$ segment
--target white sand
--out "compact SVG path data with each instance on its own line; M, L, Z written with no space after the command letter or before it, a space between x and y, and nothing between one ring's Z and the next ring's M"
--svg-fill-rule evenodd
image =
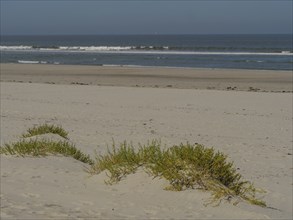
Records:
M278 92L293 92L293 78L292 71L258 70L222 69L179 68L149 67L123 67L67 65L28 64L1 64L1 81L8 82L26 82L37 83L60 84L78 84L91 85L114 86L140 87L169 88L198 89L221 90L253 91Z
M33 218L37 219L51 217L58 219L64 217L75 218L80 217L84 218L89 217L116 219L126 218L141 219L155 218L194 219L267 219L290 219L292 215L292 154L292 135L292 93L261 93L234 91L219 91L176 89L116 87L14 83L1 83L1 143L18 140L20 134L33 125L47 122L62 125L69 133L70 140L77 144L78 148L92 155L95 150L101 153L105 152L107 144L111 145L113 139L118 143L124 140L145 143L149 140L159 139L168 146L188 141L192 143L196 142L213 147L226 153L246 179L254 182L255 186L263 188L267 191L263 198L269 206L280 210L269 209L241 203L237 206L223 202L219 207L203 206L210 194L196 190L177 192L163 191L166 181L149 177L142 172L129 176L118 184L111 186L105 185L104 180L108 178L103 174L90 177L84 170L85 165L70 158L58 157L36 158L18 158L1 155L1 218Z

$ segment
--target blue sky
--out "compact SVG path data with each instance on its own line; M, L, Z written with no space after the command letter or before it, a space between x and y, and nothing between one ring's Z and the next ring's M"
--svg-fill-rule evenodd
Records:
M210 1L206 2L198 1L174 1L170 2L164 1L145 1L141 2L137 1L113 1L109 2L101 1L36 1L1 1L1 34L109 34L221 34L265 34L292 33L292 1L239 1L235 2L229 1Z

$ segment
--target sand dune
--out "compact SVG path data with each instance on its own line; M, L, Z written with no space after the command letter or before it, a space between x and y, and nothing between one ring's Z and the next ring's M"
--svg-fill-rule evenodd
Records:
M105 184L106 174L90 176L84 171L85 165L73 159L58 156L42 158L25 157L21 158L1 155L1 219L30 218L69 218L126 219L172 218L180 219L290 219L292 215L292 93L261 93L238 91L228 91L181 89L114 87L74 85L58 85L31 83L17 83L1 82L1 143L16 141L26 129L40 123L49 123L62 125L69 133L70 141L74 142L79 149L93 156L95 151L99 153L106 152L107 144L111 145L113 139L118 143L125 140L132 141L134 145L156 139L169 146L182 142L201 143L226 153L246 179L254 182L255 186L265 189L264 199L270 208L263 208L243 203L237 206L224 202L218 207L204 206L205 201L210 197L209 193L196 190L174 192L162 190L167 183L161 179L154 179L141 171L124 179L120 183L110 186ZM8 73L1 78L5 82L8 78Z

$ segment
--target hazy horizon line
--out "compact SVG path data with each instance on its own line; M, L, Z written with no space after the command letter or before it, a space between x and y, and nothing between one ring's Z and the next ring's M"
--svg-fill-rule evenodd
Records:
M166 34L148 33L143 34L145 33L139 34L140 33L121 34L117 33L113 34L72 34L61 34L63 33L57 34L1 34L0 32L0 36L111 36L115 35L120 36L131 36L150 35L154 36L159 35L157 36L168 35L293 35L293 33L224 33L226 34L220 33L204 33L200 34L186 33L170 33Z

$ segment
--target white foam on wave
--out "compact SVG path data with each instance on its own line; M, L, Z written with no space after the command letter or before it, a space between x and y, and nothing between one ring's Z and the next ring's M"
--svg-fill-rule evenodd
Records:
M114 67L125 66L121 64L122 65L116 64L104 64L101 66L108 67Z
M45 51L113 51L130 50L134 48L130 46L69 46L49 47L41 47L25 46L21 45L19 46L0 46L0 50L12 50L10 51L17 50L35 50L40 51L38 50Z
M25 64L47 64L47 61L34 61L22 60L18 60L18 63Z
M62 51L91 51L95 52L104 51L118 51L131 50L132 48L133 47L129 47L113 46L61 46L58 48L41 48L38 50L42 50L47 51L45 50L53 51L57 50Z
M32 46L25 46L21 45L19 46L0 46L0 50L28 50L32 49Z
M293 54L293 53L289 52L290 53L270 52L272 53L264 52L208 52L202 51L204 52L198 51L141 51L133 50L131 51L117 51L116 53L135 54L153 54L180 55L256 55L278 56L292 56ZM107 52L110 53L111 51Z
M0 46L0 50L15 51L39 51L48 52L46 51L55 52L83 52L104 53L139 54L158 54L164 55L162 54L171 55L254 55L259 56L257 55L266 56L292 56L293 54L291 51L271 52L223 52L219 51L215 52L211 51L187 51L165 50L169 47L163 47L163 50L153 50L154 47L151 46L147 47L151 50L140 50L144 48L142 47L138 48L130 46L69 46L51 47L53 48L48 47L38 48L40 47L35 48L32 46L26 46L20 45L22 46Z
M27 64L37 64L40 62L38 61L30 61L22 60L18 60L18 63Z
M114 47L110 46L100 46L98 47L93 46L89 47L80 47L81 50L90 51L117 51L130 50L133 48L131 47L124 47L118 46Z

